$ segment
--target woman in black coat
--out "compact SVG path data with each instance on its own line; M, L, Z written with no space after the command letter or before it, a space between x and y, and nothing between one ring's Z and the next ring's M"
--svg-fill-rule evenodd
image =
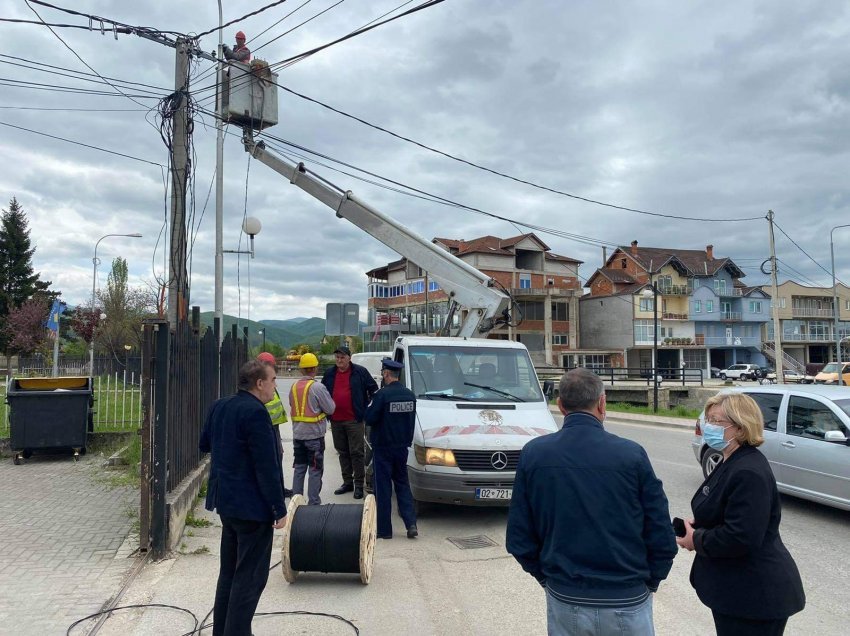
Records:
M798 569L779 536L780 504L775 478L767 460L756 447L763 443L763 416L752 397L739 393L720 393L707 401L703 434L706 445L723 452L723 459L697 491L691 502L694 519L685 523L686 535L676 540L681 547L697 552L689 578L700 600L712 610L717 636L771 636L783 634L788 617L804 608L805 597Z

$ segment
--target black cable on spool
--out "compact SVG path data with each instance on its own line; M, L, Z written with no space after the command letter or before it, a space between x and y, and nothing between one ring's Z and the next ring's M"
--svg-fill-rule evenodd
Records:
M296 509L290 538L289 551L292 570L297 572L360 573L360 546L363 506L358 504L328 504L321 506L300 506Z

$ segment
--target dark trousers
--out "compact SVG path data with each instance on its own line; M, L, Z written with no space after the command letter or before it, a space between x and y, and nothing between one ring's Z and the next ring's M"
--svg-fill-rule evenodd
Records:
M377 536L392 536L391 508L392 502L392 492L394 486L398 507L398 511L406 527L416 524L416 517L407 472L407 463L408 449L403 447L399 448L389 448L373 447L373 466L374 470L373 483L377 506Z
M222 528L220 558L220 570L216 591L213 621L213 636L250 636L252 619L268 579L273 537L272 521L260 522L221 516Z
M334 447L339 454L340 465L344 484L354 484L363 485L365 472L364 457L365 423L351 420L339 422L331 422L332 435Z
M712 611L717 636L781 636L783 635L788 618L768 620L757 620L731 616Z

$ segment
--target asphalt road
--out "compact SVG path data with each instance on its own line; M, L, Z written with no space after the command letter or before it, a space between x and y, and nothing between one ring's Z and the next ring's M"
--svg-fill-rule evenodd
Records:
M420 538L411 541L399 533L393 540L377 542L372 583L365 587L352 575L302 574L294 584L285 583L278 567L273 570L258 611L310 611L339 615L354 622L364 635L441 635L450 633L472 635L545 634L545 594L504 550L506 510L430 505L424 508L419 519ZM847 633L850 611L846 598L846 583L850 575L850 513L784 497L782 536L802 571L808 598L808 608L790 620L786 634L829 636ZM215 521L214 527L192 529L183 537L184 554L146 568L122 599L120 603L166 603L188 608L202 618L212 605L218 568L218 518L198 508L195 515ZM651 426L608 423L607 429L644 445L669 496L671 515L688 516L690 498L703 479L689 446L690 431ZM656 630L659 635L701 635L714 633L710 611L698 601L687 579L693 555L681 550L671 573L654 598ZM99 635L179 634L188 630L183 617L167 610L146 610L112 618ZM330 636L355 633L348 625L328 617L287 615L255 618L253 631L256 635L318 633ZM339 482L339 469L329 436L323 501L351 503L350 495L335 497L332 492ZM494 547L460 550L447 539L482 535L492 540ZM280 558L278 537L272 562ZM394 523L400 531L402 521L394 516Z

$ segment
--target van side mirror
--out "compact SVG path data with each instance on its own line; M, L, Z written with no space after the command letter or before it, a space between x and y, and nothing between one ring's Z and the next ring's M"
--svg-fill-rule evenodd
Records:
M824 440L828 442L850 445L850 440L840 431L827 431L824 436Z
M554 382L550 380L544 380L543 385L543 392L547 399L548 400L552 400L554 393Z

